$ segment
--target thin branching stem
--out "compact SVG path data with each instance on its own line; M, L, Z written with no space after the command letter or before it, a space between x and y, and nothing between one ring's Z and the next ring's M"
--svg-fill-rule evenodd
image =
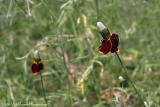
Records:
M99 21L100 17L99 7L99 3L98 0L95 0L95 4L97 17L97 21Z
M64 49L65 48L61 47L63 60L64 65L67 72L71 77L71 80L72 78L74 85L76 82L74 78L68 67L67 61L66 61L65 57L64 53L65 55Z
M40 71L41 84L42 85L43 95L46 105L46 107L48 107L48 104L45 92L44 84L43 83L42 72Z
M72 80L73 80L74 84L75 83L74 78L70 71L68 67L67 61L65 57L65 51L63 46L62 44L61 49L62 53L63 61L64 66L67 72L67 75L70 75ZM72 105L72 101L73 103L71 96L72 92L71 91L71 85L72 85L69 80L69 77L68 80L69 83L68 87L68 91L70 104ZM64 41L63 39L62 41Z
M13 4L13 0L10 0L10 1L7 14L7 18L11 16L11 12Z
M27 1L27 5L28 15L31 15L31 9L30 11L29 1L27 0L26 3Z
M134 84L134 83L131 79L128 74L128 71L124 65L118 53L116 52L115 52L118 59L124 71L125 72L123 72L131 84L131 85L134 89L140 100L144 106L145 107L146 107L143 100L141 95L138 91L138 90Z
M26 14L28 13L26 11L17 0L15 0L15 2L20 9Z

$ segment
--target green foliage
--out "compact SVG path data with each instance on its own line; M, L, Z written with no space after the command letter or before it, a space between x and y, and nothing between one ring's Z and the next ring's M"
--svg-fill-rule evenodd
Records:
M43 74L46 96L50 107L103 107L118 106L118 105L135 107L142 106L141 102L136 100L137 96L131 86L124 88L120 87L118 78L121 74L122 69L117 59L114 54L100 55L98 52L98 48L100 44L101 37L96 27L97 18L105 24L111 31L119 34L120 38L120 54L128 70L131 77L139 91L143 96L143 100L147 103L148 107L158 107L160 104L160 90L159 79L160 73L160 47L159 49L160 32L159 28L160 24L160 0L96 0L70 0L0 0L0 82L0 106L11 105L15 107L17 103L27 104L31 106L33 105L29 103L38 104L45 104L42 93L41 81L39 76L33 76L31 72L31 67L33 56L33 51L38 49L40 52L41 58L45 66L45 70ZM116 101L115 100L117 93L121 94L120 100ZM126 95L130 96L126 102L122 100L125 94ZM78 81L84 89L82 93L82 87L78 88ZM109 93L109 95L103 93Z

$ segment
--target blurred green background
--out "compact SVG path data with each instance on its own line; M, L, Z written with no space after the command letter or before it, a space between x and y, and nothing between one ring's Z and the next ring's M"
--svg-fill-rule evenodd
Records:
M119 54L127 68L130 76L142 97L148 107L160 107L160 56L160 42L160 0L0 0L0 107L22 107L22 104L28 104L27 107L45 107L44 103L43 93L41 85L40 76L32 76L31 68L33 57L33 53L35 50L39 50L42 61L45 65L45 69L43 73L43 81L45 86L46 96L48 101L49 107L118 107L122 106L127 107L141 107L143 106L134 90L130 85L125 88L120 86L120 82L118 78L121 74L122 69L120 64L115 55L110 53L106 55L99 54L98 49L101 39L102 39L96 26L96 21L101 21L109 28L111 32L115 32L119 34L120 42L119 46L120 50Z

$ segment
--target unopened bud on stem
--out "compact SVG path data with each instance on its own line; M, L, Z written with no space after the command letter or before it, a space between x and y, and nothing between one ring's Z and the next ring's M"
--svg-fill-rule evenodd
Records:
M111 35L109 29L107 28L106 27L102 22L97 22L97 26L104 40L105 39L109 39L109 38Z
M40 51L36 50L34 52L34 58L36 59L40 59L39 52Z
M120 76L117 78L121 81L125 81L125 79L121 76Z
M99 29L99 31L101 31L105 29L106 29L106 28L102 22L97 22L97 26Z

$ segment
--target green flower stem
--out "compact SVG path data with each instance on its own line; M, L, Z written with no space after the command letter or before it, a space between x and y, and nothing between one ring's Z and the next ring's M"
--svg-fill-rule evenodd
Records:
M130 78L128 74L128 72L121 59L118 53L116 52L115 52L118 59L124 71L125 72L123 72L131 84L131 85L134 89L140 100L143 104L144 107L146 107L143 100L141 95L138 91L135 85L134 84L134 83Z
M42 86L43 94L44 100L46 104L46 107L48 107L48 104L45 92L45 90L42 77L42 72L40 71L41 84Z
M100 19L100 15L99 8L99 4L98 0L95 0L95 4L97 17L97 23Z

